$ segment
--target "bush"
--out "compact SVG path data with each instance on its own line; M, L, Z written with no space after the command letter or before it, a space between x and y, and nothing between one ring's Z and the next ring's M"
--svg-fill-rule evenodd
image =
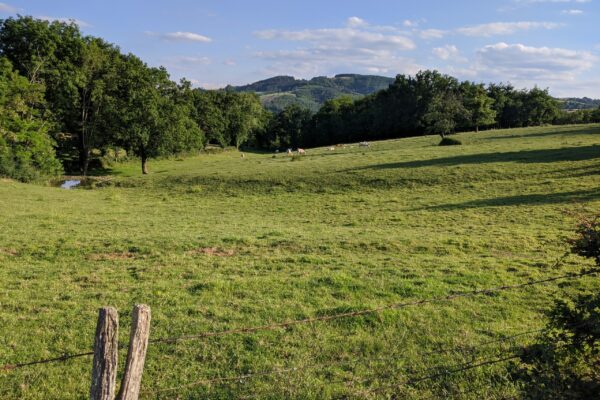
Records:
M535 399L583 399L600 398L600 293L578 295L571 299L558 300L548 314L549 322L545 330L538 338L537 343L525 348L519 364L513 365L513 372L516 378L522 381L524 398ZM596 269L600 268L600 216L596 215L590 218L582 218L576 230L577 236L569 241L572 253L595 261Z
M598 267L600 264L600 215L595 215L591 217L582 217L576 230L576 236L572 239L568 241L571 246L571 252L582 257L593 259Z
M447 146L458 145L462 145L462 143L460 140L448 137L444 137L439 144L439 146Z

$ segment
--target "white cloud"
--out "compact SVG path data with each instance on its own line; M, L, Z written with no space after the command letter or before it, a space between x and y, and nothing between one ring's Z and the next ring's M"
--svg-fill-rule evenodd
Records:
M306 78L322 75L328 75L350 71L360 73L395 75L399 73L413 74L424 68L411 59L399 56L395 52L388 50L374 50L362 48L327 48L317 48L290 50L284 50L268 52L258 52L254 56L272 62L265 72L269 74L291 74L295 76Z
M504 35L513 34L519 31L524 31L534 29L555 29L561 27L561 24L549 22L539 22L523 21L521 22L498 22L482 24L468 27L465 27L457 29L458 33L468 36L481 37L487 37L497 35Z
M401 53L416 48L415 44L408 34L393 26L374 26L357 17L353 17L346 21L346 27L338 28L308 29L295 31L287 30L266 30L255 32L256 37L266 40L276 40L292 42L297 42L299 47L293 49L274 51L263 51L255 52L255 56L270 63L264 73L275 74L291 74L301 77L311 77L317 75L325 75L350 71L381 74L414 73L421 68L412 59L401 56Z
M580 15L584 14L583 10L577 9L570 9L566 10L562 10L561 14L572 15Z
M486 46L477 52L479 68L493 78L516 81L550 82L555 81L575 81L581 73L592 68L598 58L588 51L578 51L560 48L538 47L532 47L521 44L509 44L501 42L493 45Z
M267 30L255 32L255 35L259 38L269 40L279 40L303 42L308 42L316 45L365 47L374 48L393 48L397 50L410 50L415 48L414 42L406 36L394 34L385 34L364 29L348 28L336 28L310 29L299 31L271 30Z
M0 3L0 13L6 13L11 14L17 12L18 10L17 8L11 5L4 3Z
M347 22L347 26L352 27L358 27L365 26L367 25L366 21L358 17L355 16L353 17L348 18Z
M449 32L444 30L436 29L424 29L426 30L422 30L418 31L419 36L423 39L440 39L447 35Z
M80 28L91 27L92 25L82 20L77 19L73 18L61 17L39 16L36 17L36 18L47 21L51 22L74 23L80 27Z
M212 39L206 36L191 32L182 32L180 31L176 32L162 33L158 33L147 31L145 35L159 37L165 40L172 41L187 41L207 43L212 42Z
M457 61L460 57L460 53L458 49L455 45L447 45L443 47L438 47L433 49L432 52L435 56L443 60L447 60L451 59Z

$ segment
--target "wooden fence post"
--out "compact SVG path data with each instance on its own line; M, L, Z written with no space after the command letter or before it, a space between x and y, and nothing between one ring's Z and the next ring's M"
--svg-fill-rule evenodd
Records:
M115 394L117 367L118 369L118 314L116 309L111 307L100 308L98 319L94 344L94 352L92 376L92 381L90 391L90 400L113 400Z
M146 353L149 336L151 314L150 316L150 307L146 305L135 305L132 314L132 323L130 340L124 376L118 396L118 400L138 400Z

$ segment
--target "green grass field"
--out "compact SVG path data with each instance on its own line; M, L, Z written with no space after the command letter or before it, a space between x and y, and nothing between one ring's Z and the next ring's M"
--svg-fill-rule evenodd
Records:
M141 176L138 163L118 165L110 176L93 188L70 190L0 180L0 365L91 350L98 307L109 305L120 309L120 341L128 342L131 305L145 302L153 309L151 338L196 334L356 310L506 284L515 284L576 271L586 262L571 255L558 268L551 265L568 250L565 241L575 227L573 212L600 208L600 125L551 127L459 134L463 146L438 147L439 137L423 137L372 143L371 148L314 149L296 162L285 155L226 153L151 162L149 176ZM486 360L508 355L517 345L534 340L531 336L475 348L478 344L544 326L544 313L556 298L600 288L600 283L589 277L495 294L411 307L354 318L300 325L285 329L149 346L142 390L144 399L264 398L328 399L427 398L502 399L519 395L505 362L407 385L405 380L473 360ZM0 372L0 399L86 399L89 390L91 357ZM297 371L160 392L201 380L297 367ZM435 350L458 347L456 351L431 354Z

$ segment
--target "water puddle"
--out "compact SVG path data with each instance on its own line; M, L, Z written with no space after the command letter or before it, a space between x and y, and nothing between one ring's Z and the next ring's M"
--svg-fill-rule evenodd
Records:
M82 182L79 180L67 180L63 182L60 187L64 189L71 189L77 187Z

